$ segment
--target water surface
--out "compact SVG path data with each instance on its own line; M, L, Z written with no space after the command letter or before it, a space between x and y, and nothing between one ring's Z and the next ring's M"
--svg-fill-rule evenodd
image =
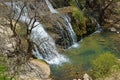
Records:
M94 59L101 54L104 54L106 52L110 52L116 55L117 56L119 56L119 50L116 50L116 48L114 44L114 37L118 37L117 36L113 36L117 34L113 34L108 32L109 33L96 33L89 36L85 38L84 39L83 41L79 43L79 47L78 48L74 48L66 50L64 54L68 57L70 61L61 65L57 66L58 65L53 65L51 66L52 74L54 75L55 79L56 80L72 80L77 77L81 77L84 71L85 72L86 72L91 69L91 64Z

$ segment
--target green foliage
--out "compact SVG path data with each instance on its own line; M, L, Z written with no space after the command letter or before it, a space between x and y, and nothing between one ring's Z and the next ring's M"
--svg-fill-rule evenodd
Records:
M76 31L77 36L82 36L82 35L87 33L86 28L86 19L83 12L78 8L78 3L81 7L84 1L85 0L78 0L74 1L76 0L70 0L69 2L72 7L72 15L74 19L74 22L72 22L73 24L72 23L75 33ZM76 1L78 2L76 4Z
M80 21L80 23L84 23L84 19L83 21L84 17L84 13L75 6L75 2L76 1L72 0L70 2L70 4L73 8L72 16L76 19Z
M75 20L75 24L73 26L76 33L76 34L80 36L87 33L86 30L86 20L83 12L78 9L79 8L74 7L73 9L72 16L73 16Z
M79 10L79 9L74 7L73 10L73 15L75 18L76 19L80 21L82 24L83 22L84 15L83 12Z
M4 61L1 59L3 59L0 55L0 80L8 80L5 74L5 72L7 69L7 68Z
M103 78L112 70L110 69L115 69L113 70L120 68L118 67L119 65L117 63L117 58L115 57L116 56L108 52L107 52L103 54L102 54L94 60L93 61L93 76L96 78L104 77Z
M75 1L74 0L70 0L70 2L69 2L71 6L75 6Z
M85 0L69 0L70 5L76 7L80 6L79 7L79 8L83 8L85 4Z
M17 26L16 31L17 35L22 36L20 37L25 37L27 33L27 28L25 24L21 23Z

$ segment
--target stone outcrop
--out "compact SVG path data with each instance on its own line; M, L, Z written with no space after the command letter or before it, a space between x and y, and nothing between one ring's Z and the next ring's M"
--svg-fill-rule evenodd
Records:
M75 80L92 80L92 78L86 73L84 74L83 74L82 78L72 79Z
M112 12L108 19L105 19L106 23L105 23L103 28L108 29L113 32L120 33L120 8L119 8L120 6L120 2L114 2L116 3L112 3L112 4L109 8L111 11Z
M49 78L50 74L50 69L49 65L45 62L41 60L33 59L31 59L30 62L27 63L22 65L19 69L19 72L18 73L20 74L15 77L17 80L52 80Z
M7 20L5 18L0 18L0 21L1 23L0 23L0 49L3 51L3 53L6 53L7 50L9 50L9 51L13 51L14 49L13 48L17 44L15 43L15 38L12 38L11 36L13 35L13 33L12 30L10 29L10 27L7 26L5 24L7 24L8 23ZM10 38L11 37L11 38Z
M15 65L15 67L18 72L17 72L18 74L15 76L16 80L52 80L49 77L50 76L50 68L49 65L47 63L41 60L37 60L37 59L30 59L31 60L25 63L20 65L18 65L17 66ZM9 56L10 58L11 54L9 53L9 50L10 52L14 52L14 48L16 46L16 39L14 37L12 37L13 33L12 30L10 29L9 25L7 25L8 23L7 20L5 18L0 17L0 53L4 53L4 55ZM9 76L15 73L14 72L12 68L14 67L14 65L11 65L9 73L10 73ZM17 60L15 61L16 57L14 56L11 57L11 60L13 60L13 61L9 61L9 62L13 62L14 63L14 61L17 62ZM20 60L22 60L21 58ZM25 41L23 40L23 41ZM14 23L13 23L14 24ZM2 51L2 52L1 52Z

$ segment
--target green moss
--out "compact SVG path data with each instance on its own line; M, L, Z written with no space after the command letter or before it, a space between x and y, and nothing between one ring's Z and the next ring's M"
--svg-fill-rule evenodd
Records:
M18 25L16 29L17 35L18 35L22 37L26 36L27 30L27 28L25 24L21 23L19 23L19 27Z
M83 12L78 9L79 8L73 7L73 10L72 15L75 21L76 22L71 22L73 23L73 27L77 35L80 36L87 33L86 30L86 19Z
M109 75L110 69L114 69L113 70L120 68L119 67L117 63L117 57L114 57L116 56L108 52L107 52L103 54L102 54L99 56L94 60L93 61L93 76L96 78L105 77L108 73Z
M8 80L5 74L5 73L7 69L5 62L4 63L2 59L4 58L0 57L0 80Z

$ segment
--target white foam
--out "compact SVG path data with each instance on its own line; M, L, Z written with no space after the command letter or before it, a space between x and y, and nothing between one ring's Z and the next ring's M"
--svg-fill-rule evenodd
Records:
M72 41L72 46L70 46L75 48L78 47L77 38L75 33L70 22L71 21L69 16L68 15L64 15L62 16L65 22L65 26L68 32L71 37ZM51 13L60 13L56 10L55 10L49 0L45 0L47 4L49 9L50 9ZM61 25L60 27L62 28ZM59 23L59 25L60 25L60 24Z
M52 5L49 1L50 0L45 0L47 5L48 5L48 7L52 13L58 13L58 11L54 9Z
M32 41L37 44L38 47L35 46L35 50L33 50L33 54L39 59L43 59L49 63L50 64L60 64L69 60L62 55L58 53L55 43L51 36L45 31L43 25L39 23L41 22L36 21L33 26L37 26L36 27L32 29L31 38ZM10 7L14 10L16 11L15 14L14 20L15 19L17 19L21 11L21 9L22 3L18 1L19 2L13 2L11 6L11 2L10 4L9 2L5 4ZM26 8L25 6L24 11L23 9L24 14L22 14L19 20L22 22L26 22L28 25L30 21L29 15L28 17L28 13ZM29 29L32 28L32 25L35 20L36 19L32 19L32 20L29 26ZM55 12L54 10L51 11ZM13 9L12 7L13 4Z

